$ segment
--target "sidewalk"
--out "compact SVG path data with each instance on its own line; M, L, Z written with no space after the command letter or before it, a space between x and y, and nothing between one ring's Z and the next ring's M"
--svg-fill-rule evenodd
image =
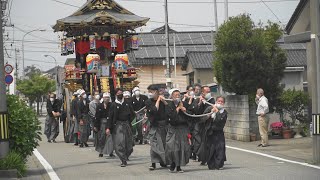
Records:
M257 146L260 142L261 141L247 142L243 142L227 139L226 138L226 142L227 146L231 146L248 150L255 151L275 156L287 159L306 163L313 164L313 160L312 139L311 137L302 137L304 138L300 138L296 139L295 138L287 139L269 139L269 142L270 146L266 147L257 147Z
M29 156L27 162L27 172L25 177L21 178L23 180L50 180L50 178L47 173L46 171L41 164L37 158L33 155L31 156Z

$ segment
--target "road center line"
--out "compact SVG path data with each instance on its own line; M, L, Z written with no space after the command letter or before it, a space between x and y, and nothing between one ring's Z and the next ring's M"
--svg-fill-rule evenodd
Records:
M313 165L306 163L304 163L296 161L286 159L278 157L271 155L258 152L244 149L230 146L225 146L230 149L231 149L245 152L254 154L270 158L282 161L291 163L300 165L309 167L317 169L320 169L320 166Z
M47 172L51 180L60 180L60 179L56 173L53 169L51 165L47 162L37 149L34 149L33 153L37 158L43 166Z

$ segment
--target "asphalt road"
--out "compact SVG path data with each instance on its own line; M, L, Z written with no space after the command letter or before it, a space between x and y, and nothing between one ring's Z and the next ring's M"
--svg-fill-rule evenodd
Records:
M208 170L206 166L200 166L198 162L190 161L188 165L182 168L186 173L171 173L165 168L158 168L153 171L149 171L150 161L149 153L150 145L136 145L126 168L120 167L120 160L117 158L111 158L107 157L99 158L98 154L95 150L91 141L88 148L80 148L70 143L64 143L61 135L58 136L57 143L47 143L44 135L42 135L43 140L37 149L53 168L60 179L64 180L77 179L119 179L160 179L162 180L167 179L213 179L217 180L222 179L243 179L247 180L252 179L265 180L263 179L278 180L320 180L320 170L313 168L281 161L249 153L231 149L227 149L227 161L224 170ZM60 131L63 129L60 126ZM41 120L44 121L43 117Z

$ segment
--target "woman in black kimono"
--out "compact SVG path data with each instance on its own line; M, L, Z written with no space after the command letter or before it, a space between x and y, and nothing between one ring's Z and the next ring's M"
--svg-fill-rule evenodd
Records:
M88 147L88 144L87 144L90 131L89 117L88 112L89 114L89 103L90 103L84 90L81 90L79 94L80 94L80 96L78 102L78 109L77 111L79 120L77 119L79 124L80 140L80 146L78 147L84 147L82 146Z
M49 143L53 142L56 143L56 141L55 140L59 133L59 123L58 118L60 117L61 113L61 104L59 100L57 99L55 94L50 94L49 99L47 102L47 115L45 125L45 129L44 133L47 137Z
M132 105L132 103L123 97L123 91L118 88L115 90L116 94L116 100L112 104L111 103L109 120L107 121L107 125L106 134L109 135L111 131L113 140L114 148L117 155L120 158L121 162L121 167L126 167L127 163L129 157L133 151L133 137L131 127L131 123L135 117L135 114Z
M145 102L146 106L148 120L149 120L151 125L150 128L149 134L150 146L151 166L148 168L153 171L156 167L156 163L160 163L160 166L165 167L166 167L165 152L166 139L167 131L168 120L165 111L165 107L167 103L164 99L164 97L159 95L159 88L155 85L151 85L148 87L148 91L149 99Z
M114 157L113 152L113 146L112 139L111 135L107 135L106 132L107 121L109 120L110 108L111 104L110 99L110 94L104 92L103 97L103 102L99 104L98 105L96 111L96 116L95 114L96 119L94 122L94 129L97 133L95 150L99 152L99 157L103 157L103 154L107 154L111 157Z
M205 129L204 143L202 147L201 155L199 157L200 160L207 163L210 170L216 169L219 170L223 169L224 163L226 159L225 139L224 134L223 128L224 128L227 118L227 112L223 107L225 102L225 98L223 97L218 97L216 100L216 104L212 107L208 107L205 111L204 113L213 112L212 116L207 116L201 119L206 120Z
M170 101L166 107L166 113L168 117L169 125L167 134L166 139L166 146L165 151L166 159L166 163L170 165L170 172L174 172L175 168L178 170L176 171L182 173L184 172L181 168L181 166L185 166L189 161L190 153L190 145L188 141L188 136L189 132L188 121L187 123L188 117L182 112L186 112L186 109L181 101L180 96L180 91L177 89L172 89L170 94L173 101Z
M78 99L79 93L81 91L77 90L73 95L74 97L71 102L70 115L72 117L71 132L74 139L74 145L77 146L79 145L78 133L79 129L78 118L78 112L77 114L78 106L77 108L78 104L79 98Z

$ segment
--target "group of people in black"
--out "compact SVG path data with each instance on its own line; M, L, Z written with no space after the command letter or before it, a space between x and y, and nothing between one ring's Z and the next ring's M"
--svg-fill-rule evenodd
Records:
M211 96L211 92L209 87L198 85L188 86L186 92L183 96L179 89L174 88L169 90L169 97L166 97L165 91L162 91L158 85L151 85L147 88L148 92L147 96L140 93L140 89L136 87L132 90L133 95L125 98L123 89L115 89L115 101L111 102L110 94L104 93L101 99L97 93L90 103L84 90L79 90L74 93L74 98L71 104L71 115L73 119L73 131L75 140L75 144L81 147L88 146L87 142L90 132L90 128L92 125L95 136L95 147L101 157L106 154L114 158L114 151L121 161L121 167L125 167L133 150L134 142L132 127L137 125L138 134L137 139L140 145L143 141L142 130L142 123L145 118L150 122L150 128L148 136L150 145L150 153L151 161L150 170L155 170L157 162L162 167L168 167L171 172L184 172L181 167L189 163L189 159L198 161L203 165L207 165L209 169L222 169L226 160L226 156L225 141L223 129L227 119L227 112L224 108L225 98L220 96L215 99ZM131 124L135 118L137 123Z

